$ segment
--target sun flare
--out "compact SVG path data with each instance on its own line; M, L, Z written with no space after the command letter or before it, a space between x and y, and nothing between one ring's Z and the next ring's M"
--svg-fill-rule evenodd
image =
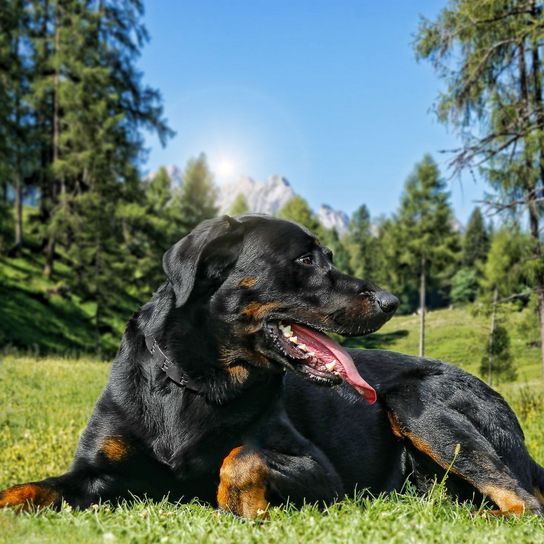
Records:
M235 165L232 160L225 158L221 158L218 162L216 166L216 173L218 177L225 178L230 177L234 174L235 170Z

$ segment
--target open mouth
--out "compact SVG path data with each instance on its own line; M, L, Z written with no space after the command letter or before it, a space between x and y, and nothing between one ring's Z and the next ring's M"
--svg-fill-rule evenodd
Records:
M309 327L296 323L280 322L268 322L267 328L275 347L288 362L288 366L293 370L318 383L326 385L335 385L344 381L349 384L371 404L375 402L377 397L376 392L360 375L349 353L337 343L327 336Z

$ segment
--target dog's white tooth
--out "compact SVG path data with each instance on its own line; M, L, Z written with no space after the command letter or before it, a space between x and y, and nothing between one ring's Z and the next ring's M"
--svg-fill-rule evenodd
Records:
M335 369L336 365L336 362L335 361L325 364L325 366L329 372L331 372Z
M288 338L292 336L293 334L289 326L285 326L279 325L279 329L280 329L284 337Z
M301 343L302 344L298 344L298 348L303 351L306 352L308 352L309 351L307 346L306 345Z
M313 357L317 356L316 355L316 353L312 351L309 351L308 354L308 356Z
M296 336L292 336L288 338L290 342L295 343L295 345L298 341L298 338Z

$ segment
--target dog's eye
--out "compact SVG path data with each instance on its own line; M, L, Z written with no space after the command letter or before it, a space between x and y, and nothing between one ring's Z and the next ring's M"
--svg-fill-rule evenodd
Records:
M309 254L306 254L296 259L296 262L303 265L310 266L314 264L314 259L313 255Z

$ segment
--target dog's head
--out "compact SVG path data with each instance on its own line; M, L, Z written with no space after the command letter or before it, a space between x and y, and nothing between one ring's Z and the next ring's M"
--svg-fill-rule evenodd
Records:
M271 370L289 369L317 382L332 385L344 380L353 385L370 402L375 401L375 391L361 378L348 352L323 333L330 332L348 336L364 335L377 330L393 315L398 305L397 298L369 282L343 274L334 267L331 253L312 233L292 222L261 215L246 215L235 219L225 216L204 222L166 252L162 263L174 292L176 309L192 321L193 328L205 327L217 353L216 360L227 368L254 367Z

